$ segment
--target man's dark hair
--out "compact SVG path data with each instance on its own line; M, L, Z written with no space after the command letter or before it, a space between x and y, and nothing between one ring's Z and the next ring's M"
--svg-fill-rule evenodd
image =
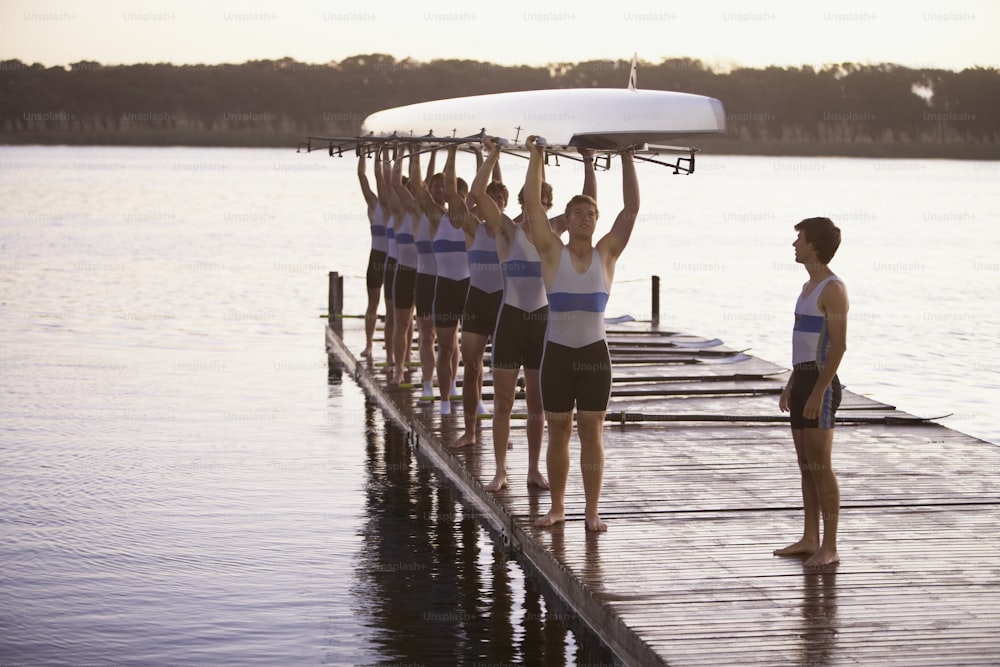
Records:
M803 232L806 241L812 244L817 253L817 258L824 264L828 264L832 259L840 245L841 239L841 230L827 217L813 217L801 221L795 225L794 230Z
M508 188L502 182L496 181L492 181L487 185L486 190L487 194L491 196L495 194L500 196L505 205L508 201L509 195Z

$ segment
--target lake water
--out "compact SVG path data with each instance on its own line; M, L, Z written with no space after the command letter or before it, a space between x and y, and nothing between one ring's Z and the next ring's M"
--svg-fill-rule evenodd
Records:
M269 149L2 147L0 151L0 559L0 661L29 664L452 664L467 663L600 664L610 658L464 515L454 491L416 461L404 438L328 360L322 343L328 270L346 273L345 312L362 313L368 236L353 160ZM806 273L792 261L793 223L811 215L830 215L843 229L845 242L831 265L847 283L852 303L848 353L839 375L848 387L924 417L953 413L944 424L1000 444L994 407L1000 403L1000 163L984 162L699 156L696 175L675 177L659 166L641 165L642 213L619 269L608 313L650 317L649 275L662 277L662 326L715 337L777 363L788 364L792 305ZM619 170L598 174L603 225L608 225L621 205ZM576 163L547 169L559 203L581 185ZM524 163L513 158L502 163L509 184L523 181Z

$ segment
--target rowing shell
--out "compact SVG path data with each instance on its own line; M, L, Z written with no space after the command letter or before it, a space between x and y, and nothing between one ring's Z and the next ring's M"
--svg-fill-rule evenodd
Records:
M498 137L513 145L522 145L528 135L542 136L548 145L613 150L648 144L670 143L684 137L725 132L725 112L721 101L711 97L671 91L588 88L522 91L453 98L419 103L380 111L367 117L362 125L364 133L378 137L432 137L450 139L487 135Z

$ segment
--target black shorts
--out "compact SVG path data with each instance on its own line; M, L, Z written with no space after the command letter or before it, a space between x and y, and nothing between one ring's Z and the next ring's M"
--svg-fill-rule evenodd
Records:
M396 267L395 280L393 292L394 307L400 309L410 309L414 304L414 300L416 276L416 271L415 267L411 267L403 264L397 263Z
M824 395L818 419L805 419L803 415L804 407L815 386L819 376L819 370L813 362L794 366L792 375L789 380L791 384L791 390L789 396L789 407L791 428L796 430L809 428L830 429L834 428L835 414L841 402L842 390L838 376L834 377Z
M369 290L381 288L383 284L384 278L385 265L387 256L386 252L373 249L370 252L366 276L366 285Z
M387 256L384 264L383 293L385 301L390 302L393 300L393 291L397 262L395 258Z
M546 342L540 372L541 393L544 410L552 412L570 412L575 408L585 411L606 411L609 401L612 382L611 362L607 342L602 340L580 348L574 348L550 342Z
M501 309L493 335L491 368L496 369L517 370L522 366L526 369L536 370L540 368L545 339L545 333L548 316L548 305L530 313L504 303Z
M445 328L457 327L461 320L468 291L469 282L468 278L456 281L438 276L436 280L433 314L436 327Z
M414 303L415 303L417 317L431 317L433 314L433 307L435 291L436 276L418 272L416 278Z
M499 290L491 293L487 293L475 287L470 287L468 293L462 320L462 331L487 336L492 335L497 323L497 319L503 298L503 291Z

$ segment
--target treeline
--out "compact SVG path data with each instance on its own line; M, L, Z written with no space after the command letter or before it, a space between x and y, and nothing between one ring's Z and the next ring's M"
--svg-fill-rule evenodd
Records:
M536 67L506 67L470 60L437 60L425 63L373 53L319 66L288 59L229 65L140 64L110 67L94 62L80 62L67 67L48 67L11 60L0 63L0 141L9 143L65 141L68 136L87 143L168 143L231 144L234 136L255 144L284 143L291 137L357 133L365 116L377 110L430 99L518 90L582 87L625 87L631 63L627 61L593 61ZM958 144L995 154L1000 141L1000 70L978 68L959 71L908 68L892 64L760 69L744 68L717 73L696 59L671 59L657 64L640 62L638 87L696 93L720 98L727 109L728 140L761 143L920 144Z

